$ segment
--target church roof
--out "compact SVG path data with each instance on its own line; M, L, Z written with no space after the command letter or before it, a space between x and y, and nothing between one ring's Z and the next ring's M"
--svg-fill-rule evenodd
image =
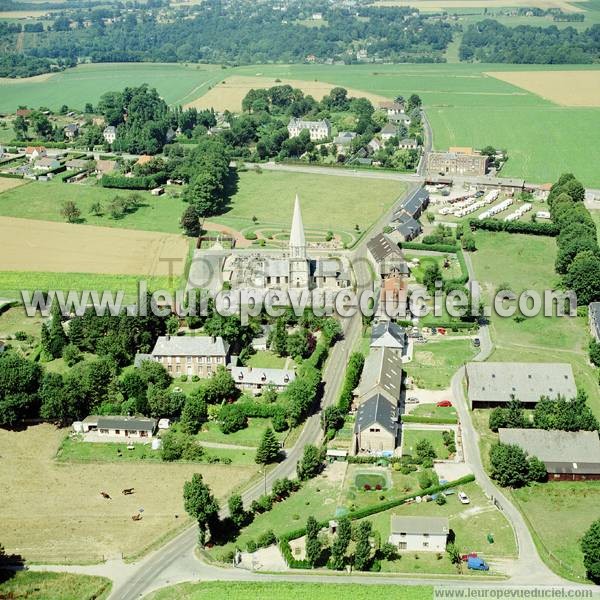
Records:
M305 238L299 199L298 195L296 194L290 238L289 243L290 247L305 247L306 243Z

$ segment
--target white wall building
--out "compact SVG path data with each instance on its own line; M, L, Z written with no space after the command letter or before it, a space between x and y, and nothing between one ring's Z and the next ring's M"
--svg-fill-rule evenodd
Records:
M308 121L298 118L291 118L287 128L288 128L289 138L297 137L302 131L307 130L309 131L311 141L317 141L329 138L331 135L331 125L327 119L319 121Z
M391 524L389 542L400 550L427 552L441 552L445 551L449 529L449 521L446 517L401 517L393 515L391 518Z

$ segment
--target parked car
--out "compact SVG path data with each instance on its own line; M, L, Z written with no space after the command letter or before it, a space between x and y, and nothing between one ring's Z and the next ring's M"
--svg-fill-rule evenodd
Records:
M474 338L473 341L473 345L478 348L481 346L481 342L479 338Z
M452 402L449 400L442 400L443 401L439 401L437 404L438 407L452 407Z
M417 404L419 403L419 399L415 397L408 397L405 402L407 404Z
M467 562L469 558L477 558L478 556L476 552L469 552L471 553L461 555L461 561L463 562Z
M476 570L488 571L489 567L486 562L482 559L477 557L469 557L467 561L467 565L469 569Z
M479 190L479 191L476 192L475 195L476 198L482 197L484 195L484 191Z
M459 490L458 497L459 501L463 504L468 504L470 503L470 499L469 498L464 492L460 491Z

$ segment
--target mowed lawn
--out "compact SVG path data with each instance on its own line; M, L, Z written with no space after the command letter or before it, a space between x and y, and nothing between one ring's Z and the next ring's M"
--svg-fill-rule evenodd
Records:
M402 432L403 448L403 454L415 456L417 444L424 439L429 441L432 445L436 453L436 458L445 460L449 457L449 453L443 441L442 430L413 429L413 424L409 424L411 428L405 427Z
M87 64L42 78L15 80L7 83L3 82L0 98L0 111L9 113L14 112L19 105L26 104L31 107L45 106L56 111L63 105L82 110L86 102L96 105L101 95L108 91L120 91L127 86L138 86L146 83L151 87L155 87L168 104L184 104L194 99L225 77L228 72L215 65L154 64L150 63L101 63L99 64Z
M460 366L472 359L476 352L470 339L455 339L440 336L434 341L430 341L426 344L415 344L413 361L406 364L402 367L413 380L416 386L423 389L444 389L449 387L451 378Z
M112 585L110 579L69 573L63 573L23 571L12 574L8 580L4 581L4 573L0 570L0 598L26 598L30 600L74 600L101 600L108 597Z
M149 595L146 600L212 600L216 598L227 600L254 600L266 598L273 598L277 600L338 600L344 597L348 597L354 600L371 600L375 598L382 598L393 600L430 600L433 590L431 586L341 584L284 582L270 583L245 583L229 581L205 582L197 584L186 583L164 588Z
M510 317L501 317L492 313L490 327L495 349L490 359L494 361L557 362L569 362L573 367L577 384L587 392L589 404L596 414L600 416L600 392L596 371L589 366L587 353L588 339L587 320L583 317L565 317L537 315L519 322ZM553 269L556 253L556 242L554 238L540 236L514 235L502 233L476 232L477 252L471 254L477 280L482 284L488 303L501 284L507 284L511 290L518 294L524 290L533 290L543 295L544 290L554 290L560 279Z
M219 223L241 230L254 225L253 217L257 218L257 228L271 228L289 232L291 225L295 195L299 195L304 227L322 231L330 230L352 232L357 224L363 232L407 190L405 185L396 181L380 180L300 173L259 171L239 172L238 190L231 199L229 207L222 215L210 219L214 222Z
M571 579L585 579L585 569L583 563L583 555L579 546L579 542L594 520L598 519L598 508L600 501L600 481L587 481L585 482L549 482L542 484L534 484L528 487L512 491L513 498L517 500L518 505L529 521L535 534L534 538L539 551L553 569ZM555 559L549 558L547 550L551 551L557 559L564 563L565 567L561 567Z
M141 461L81 463L64 463L55 460L55 453L68 431L44 424L17 431L0 430L0 453L3 467L0 471L0 487L2 491L2 518L0 522L0 538L7 552L21 553L28 561L50 563L75 563L98 562L113 557L134 557L146 551L155 544L178 531L190 522L184 510L182 493L183 483L199 472L222 503L233 489L244 486L257 470L255 465L164 464ZM142 520L136 522L130 518L144 508ZM126 496L121 493L123 489L134 487L134 495ZM103 499L101 491L107 492L113 500Z

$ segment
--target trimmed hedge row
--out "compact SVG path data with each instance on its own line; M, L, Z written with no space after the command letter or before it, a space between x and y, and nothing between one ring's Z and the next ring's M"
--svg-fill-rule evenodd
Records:
M392 509L403 504L408 500L416 498L418 496L431 495L452 487L459 486L474 481L475 477L471 474L454 481L442 485L432 486L419 492L410 494L402 497L384 502L352 512L348 515L351 521L357 520ZM279 546L285 561L290 568L307 569L311 568L307 561L303 560L298 560L293 557L289 541L306 535L306 528L304 527L282 534L279 538ZM318 522L319 528L328 527L330 520Z
M0 172L0 177L7 178L19 179L23 179L23 175L22 174L12 173L6 173L2 172L1 174Z
M433 327L438 328L463 330L476 328L476 322L456 321L437 321L435 322L428 322L422 323L422 326L431 328Z
M338 401L338 408L347 413L350 409L354 390L357 386L359 384L364 364L364 356L358 352L354 352L350 357L346 371L344 383Z
M55 142L43 140L30 140L26 141L15 140L11 140L8 145L17 147L30 146L42 146L47 148L64 149L68 147L66 142Z
M556 237L559 233L559 229L555 224L543 222L504 221L496 219L487 219L481 220L473 219L468 222L470 227L475 230L479 229L488 231L527 234Z
M102 187L111 188L145 190L156 188L165 182L167 178L167 172L160 172L148 176L132 177L126 177L123 175L102 175L101 182Z
M398 244L400 248L404 249L423 250L444 253L457 253L459 249L459 245L439 244L426 244L418 242L402 242Z
M457 418L441 417L432 417L413 415L407 414L409 415L402 415L401 418L402 422L413 423L436 424L455 424L458 422Z

